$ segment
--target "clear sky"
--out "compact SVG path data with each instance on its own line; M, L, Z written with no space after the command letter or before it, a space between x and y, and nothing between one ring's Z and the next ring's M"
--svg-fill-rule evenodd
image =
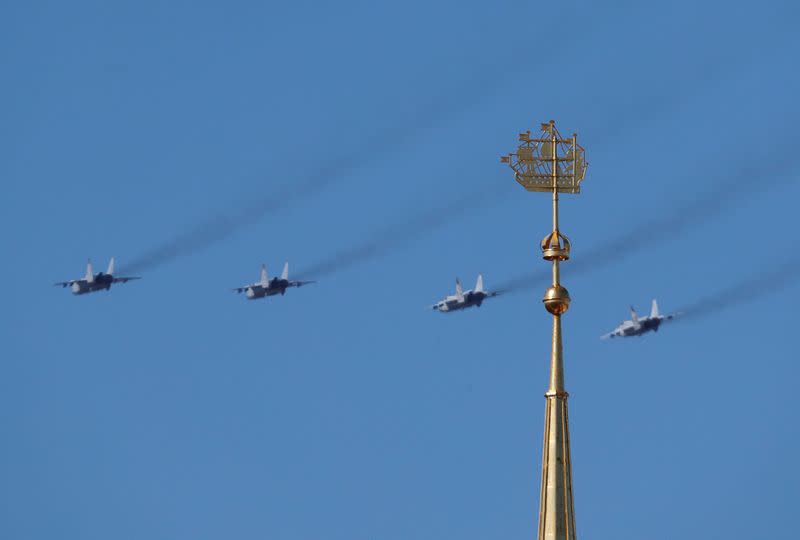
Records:
M739 302L713 315L676 322L640 339L602 342L597 338L656 296L663 311L677 310L797 256L797 36L799 9L794 2L494 2L345 2L7 2L0 7L0 153L3 307L0 312L0 539L165 539L525 539L535 537L550 323L540 301L545 281L467 312L443 315L425 308L453 290L456 275L470 286L482 271L488 289L529 271L546 270L537 246L550 227L549 197L524 192L498 157L515 149L518 133L553 118L564 133L579 132L590 166L580 197L563 196L562 228L572 241L574 258L561 271L574 302L564 321L578 534L590 539L759 538L795 536L799 478L797 283L749 282ZM318 284L251 303L229 289L254 281L262 261L276 274L285 260L300 271L387 231L400 231L386 251L321 276ZM144 279L78 298L51 283L82 277L87 256L102 270L113 254L120 269L167 244L182 248L139 271ZM197 244L173 243L199 226L212 228ZM605 244L622 260L580 259ZM622 245L614 240L639 228L649 241ZM252 214L281 191L292 196L268 212ZM447 218L415 226L429 213ZM466 211L451 203L469 193Z

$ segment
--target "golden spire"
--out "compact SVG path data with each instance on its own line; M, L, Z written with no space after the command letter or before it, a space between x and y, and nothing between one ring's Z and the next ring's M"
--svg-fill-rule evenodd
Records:
M561 317L568 309L570 302L569 292L560 284L560 263L569 259L570 245L568 238L560 232L558 218L559 193L579 193L586 169L584 149L577 144L577 134L568 139L561 138L552 119L549 123L541 125L542 133L538 138L531 138L530 131L519 134L520 144L516 152L502 157L501 161L508 164L515 172L515 179L529 191L552 192L553 216L553 230L541 242L543 258L552 262L552 285L546 290L543 300L544 306L553 317L552 347L550 365L550 381L546 395L545 421L538 533L538 540L572 540L576 539L572 486L571 454L570 449L567 398L564 381Z

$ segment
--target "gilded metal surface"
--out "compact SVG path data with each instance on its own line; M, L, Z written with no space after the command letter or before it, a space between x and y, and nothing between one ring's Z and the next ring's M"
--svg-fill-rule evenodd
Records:
M563 193L580 193L580 183L584 178L587 166L584 149L577 142L577 135L564 139L558 132L553 121L541 125L542 134L538 137L532 139L530 131L518 134L520 143L516 152L501 157L501 161L508 164L515 171L515 179L529 191L552 192L555 178L556 191Z
M543 299L543 302L547 311L554 315L561 315L567 311L571 300L567 289L559 285L551 287L547 290Z
M557 231L553 231L544 238L540 244L543 254L543 258L550 261L555 260L563 261L569 259L569 255L571 248L570 242L566 236Z
M568 259L571 250L569 240L559 230L558 211L559 193L578 193L587 167L583 148L577 144L577 134L570 139L561 138L552 119L549 123L541 125L542 136L531 139L530 131L520 134L517 152L502 157L501 161L508 164L515 171L515 179L529 191L552 192L553 230L540 243L544 259L552 263L552 286L546 290L543 301L545 307L553 316L553 324L549 387L546 393L545 422L538 532L538 540L572 540L576 539L573 497L567 399L569 394L565 391L561 323L561 316L568 310L570 303L569 293L560 283L560 263Z

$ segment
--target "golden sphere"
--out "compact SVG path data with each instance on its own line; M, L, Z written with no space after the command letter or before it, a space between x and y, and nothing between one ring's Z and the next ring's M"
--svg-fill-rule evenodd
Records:
M561 286L554 286L547 289L543 299L543 302L547 311L554 315L561 315L567 311L571 300L567 289Z

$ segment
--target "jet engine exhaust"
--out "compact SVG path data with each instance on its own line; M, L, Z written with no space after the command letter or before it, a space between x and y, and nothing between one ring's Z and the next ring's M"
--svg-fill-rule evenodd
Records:
M798 176L786 173L793 163L790 148L796 143L792 141L786 147L772 148L768 156L763 156L753 164L744 164L731 174L727 182L718 183L714 188L666 214L632 227L631 231L623 234L584 253L578 253L562 268L565 274L571 276L582 275L602 267L617 263L644 250L684 234L688 230L731 210L746 197L783 187L796 181ZM536 286L545 286L550 274L549 269L526 273L510 279L499 285L499 289L507 293L521 292ZM758 183L762 186L760 190L753 190L753 183Z
M488 185L452 200L444 205L426 210L406 221L388 226L358 244L344 248L319 261L302 271L301 275L318 277L344 270L353 266L384 255L412 241L423 233L427 233L444 226L461 217L476 210L475 201L480 201L481 206L489 206L509 194L493 185Z
M683 319L705 317L736 306L756 300L763 296L777 293L794 283L800 276L800 257L796 257L774 268L753 274L737 282L691 304L680 310Z
M511 55L507 63L486 63L443 92L416 107L411 114L404 115L408 120L386 128L375 130L360 146L331 159L306 176L279 187L252 203L220 213L162 242L131 261L123 270L136 273L166 264L176 259L194 254L228 238L237 232L265 218L315 195L321 191L345 180L347 176L360 167L379 161L390 153L495 94L517 73L518 57ZM641 110L609 111L609 118L620 122L623 112L630 123L643 121L640 112L666 108L669 104L681 102L682 97L672 92L665 95L658 95L641 104ZM699 86L691 85L693 91ZM706 77L706 81L714 79Z
M426 132L486 98L502 87L501 82L505 80L497 70L497 66L490 65L488 70L474 73L467 79L468 84L459 84L460 96L448 91L416 107L413 115L406 115L410 120L371 134L359 147L330 160L302 178L279 187L258 200L243 207L225 212L192 227L135 258L123 270L127 272L140 272L198 252L226 239L240 230L284 209L319 193L323 190L341 182L360 167L379 161L392 152L416 139Z
M334 158L297 180L279 187L254 202L218 214L163 242L130 261L123 271L137 273L201 251L228 238L240 230L343 181L361 166L380 161L388 154L409 143L428 131L489 97L501 88L515 70L504 64L487 64L470 74L456 85L451 86L459 90L444 92L417 107L412 114L404 115L408 120L385 129L375 130L359 147ZM699 77L687 74L687 80L695 81L680 92L660 92L660 88L639 100L636 106L620 111L609 111L609 120L599 122L604 125L610 124L630 130L635 125L646 123L654 111L663 111L684 101L688 96L714 81L723 71L722 66L741 66L741 57L732 62L730 58L714 56L708 59L707 63L696 68L703 71L703 85L696 84ZM713 69L714 76L710 77L708 69Z

